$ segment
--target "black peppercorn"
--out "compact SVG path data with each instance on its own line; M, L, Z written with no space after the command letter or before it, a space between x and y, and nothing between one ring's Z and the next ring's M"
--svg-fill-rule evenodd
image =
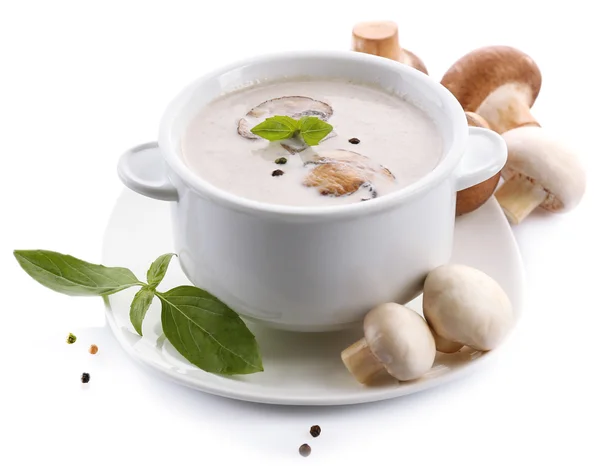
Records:
M310 455L311 453L311 447L307 444L302 444L299 449L299 452L301 456L306 457Z
M67 344L71 344L75 343L77 339L75 335L71 333L69 333L67 337L66 342Z
M317 437L321 434L321 429L319 425L313 425L310 429L310 434L314 437L316 438Z
M277 177L275 176L280 176L284 174L284 171L283 171L279 169L272 171L272 176Z
M354 144L359 144L360 142L361 141L357 138L350 138L349 141L349 143Z
M85 384L89 383L90 379L90 374L88 373L82 373L81 378L81 382Z
M273 161L277 164L282 165L287 163L287 158L283 157L280 157Z

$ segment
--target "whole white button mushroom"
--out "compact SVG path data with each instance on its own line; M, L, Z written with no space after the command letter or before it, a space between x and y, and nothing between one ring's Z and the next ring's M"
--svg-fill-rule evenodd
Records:
M521 127L510 130L502 135L508 147L508 160L502 172L505 182L495 194L509 221L513 224L518 224L524 219L538 206L550 212L566 212L576 207L584 195L586 184L586 174L575 151L549 133L538 127Z
M367 313L364 320L364 331L365 337L343 351L341 356L344 363L347 368L360 383L367 383L384 369L392 376L401 381L413 380L425 374L431 367L435 359L436 351L434 338L426 322L419 314L412 310L396 303L387 303L376 307Z
M542 83L542 74L533 59L520 50L506 46L490 46L474 50L457 61L446 73L440 82L451 91L466 111L475 112L486 121L491 129L501 134L505 140L508 148L508 160L501 174L505 182L495 194L510 223L517 224L523 220L538 206L551 212L566 212L577 206L584 193L586 180L584 171L575 152L567 146L542 129L530 110L540 91ZM459 214L467 212L471 202L461 190L457 198L457 210ZM477 193L473 187L472 195L478 195L484 190L479 188Z
M476 350L487 351L495 348L503 341L514 325L516 319L509 298L497 282L483 272L468 266L455 264L441 266L430 272L426 279L423 294L423 309L426 320L436 335L443 339L437 346L438 350L443 352L454 351L448 342L466 345Z

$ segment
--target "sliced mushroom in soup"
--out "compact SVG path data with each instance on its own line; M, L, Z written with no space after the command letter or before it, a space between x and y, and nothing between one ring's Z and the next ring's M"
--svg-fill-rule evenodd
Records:
M238 133L243 137L249 139L255 139L260 138L251 132L252 128L267 118L282 115L298 119L305 116L315 116L325 121L329 119L333 113L332 107L327 103L305 96L283 96L276 98L267 100L254 107L243 117L238 121Z
M387 168L374 162L365 156L352 151L339 149L337 150L321 152L313 159L304 164L312 168L310 172L305 178L304 183L307 187L316 187L322 196L333 196L337 197L351 195L360 189L364 189L365 194L361 200L368 200L377 197L377 178L384 178L390 181L396 180L394 176Z
M423 110L401 97L377 87L338 79L298 77L258 84L223 95L205 106L191 121L181 141L184 161L191 170L212 185L236 195L264 203L299 206L320 206L352 204L384 197L417 181L435 168L442 156L442 139L435 123ZM254 135L251 130L270 117L292 126L275 137ZM328 132L316 139L303 140L301 118L319 119ZM271 174L278 170L283 173L276 178Z

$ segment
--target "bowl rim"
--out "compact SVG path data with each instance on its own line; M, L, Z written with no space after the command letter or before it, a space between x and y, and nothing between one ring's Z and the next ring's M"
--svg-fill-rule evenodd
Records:
M164 159L171 170L183 183L195 193L225 206L254 215L285 217L300 219L350 218L391 209L426 192L451 176L458 165L467 145L468 129L466 118L462 108L450 91L427 75L401 63L373 55L351 51L296 51L265 54L243 59L217 69L193 81L176 96L167 107L160 122L159 139L159 146ZM424 176L411 184L399 190L363 204L352 204L328 206L295 206L261 202L230 193L211 184L192 172L177 152L178 142L174 141L171 130L176 118L195 90L211 80L217 80L224 75L249 66L269 66L272 62L293 61L298 59L340 61L350 61L356 64L408 76L427 85L428 89L439 99L448 117L447 122L451 127L452 143L435 168Z

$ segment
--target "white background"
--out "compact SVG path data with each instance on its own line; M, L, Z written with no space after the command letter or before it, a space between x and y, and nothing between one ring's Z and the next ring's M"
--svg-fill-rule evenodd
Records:
M600 416L597 347L600 312L598 299L599 227L598 83L599 25L589 1L549 2L517 1L367 2L301 1L290 2L230 1L7 2L0 1L0 137L2 221L0 227L1 304L0 468L41 467L233 467L258 463L265 467L375 467L380 460L393 467L415 468L600 467L597 445ZM499 355L479 373L442 388L387 402L343 408L285 408L236 402L209 396L163 381L158 375L137 366L119 347L105 325L101 300L68 298L38 286L18 268L11 250L42 248L69 253L90 261L99 261L103 231L116 198L123 189L115 171L118 155L132 145L155 139L159 117L170 98L192 79L226 62L269 51L301 49L348 49L352 24L367 19L391 19L399 22L401 43L421 56L437 80L454 60L475 47L505 43L525 50L539 63L545 82L533 112L546 128L570 141L580 152L589 176L587 195L575 212L557 217L538 212L514 229L528 273L528 304L521 322ZM306 461L297 454L297 447L308 440L314 451ZM306 432L316 422L323 428L323 435L314 441ZM79 382L80 372L88 370L93 380L85 390ZM72 347L63 342L69 330L80 338ZM94 341L101 348L97 356L88 355L85 348Z

